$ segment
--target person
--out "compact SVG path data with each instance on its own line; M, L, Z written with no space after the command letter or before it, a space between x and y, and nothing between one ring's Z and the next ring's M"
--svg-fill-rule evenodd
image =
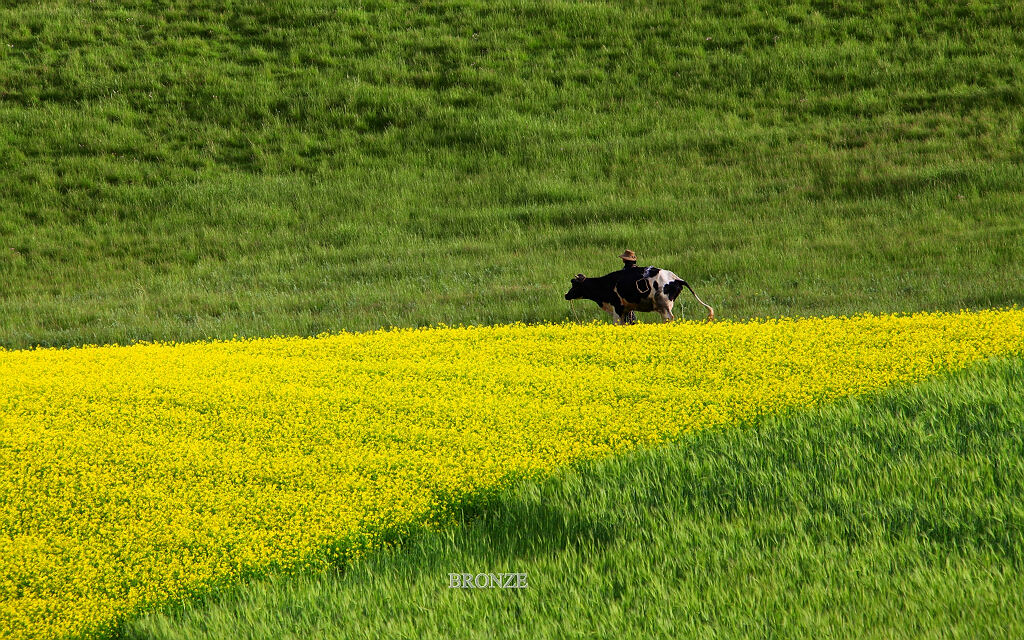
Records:
M636 267L637 257L632 250L626 249L619 257L623 262L623 270L624 270ZM631 310L626 312L623 320L625 324L636 324L636 316L634 311Z

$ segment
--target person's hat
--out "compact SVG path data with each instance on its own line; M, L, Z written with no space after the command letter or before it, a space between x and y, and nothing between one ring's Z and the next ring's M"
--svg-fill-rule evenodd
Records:
M633 251L626 249L624 253L619 256L620 259L634 261L634 262L638 259Z

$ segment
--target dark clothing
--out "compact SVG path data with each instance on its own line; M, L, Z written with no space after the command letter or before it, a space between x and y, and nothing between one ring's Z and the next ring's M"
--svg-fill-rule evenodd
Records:
M627 311L623 318L623 322L628 325L636 324L636 316L634 311ZM623 265L623 270L631 269L636 267L636 261L623 259L624 267Z
M626 324L637 324L636 315L634 311L628 311L624 314L623 321ZM623 259L623 271L638 268L635 260L631 260ZM648 274L646 270L641 277L647 277Z

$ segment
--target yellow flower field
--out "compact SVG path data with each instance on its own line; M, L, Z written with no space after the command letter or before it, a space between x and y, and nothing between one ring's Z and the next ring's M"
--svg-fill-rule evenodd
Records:
M762 415L909 382L998 354L1024 353L1024 310L967 313L631 326L565 325L446 328L185 344L155 344L0 352L0 630L8 637L54 637L101 632L113 622L138 610L276 566L297 570L375 546L381 529L442 518L445 505L467 492L499 487L517 477L550 471L570 462L652 444L694 429L743 423Z

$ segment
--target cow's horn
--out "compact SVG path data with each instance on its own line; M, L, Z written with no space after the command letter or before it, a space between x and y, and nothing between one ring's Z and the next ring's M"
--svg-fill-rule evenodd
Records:
M573 281L582 281L586 279L585 275L581 273L578 273L573 279Z

